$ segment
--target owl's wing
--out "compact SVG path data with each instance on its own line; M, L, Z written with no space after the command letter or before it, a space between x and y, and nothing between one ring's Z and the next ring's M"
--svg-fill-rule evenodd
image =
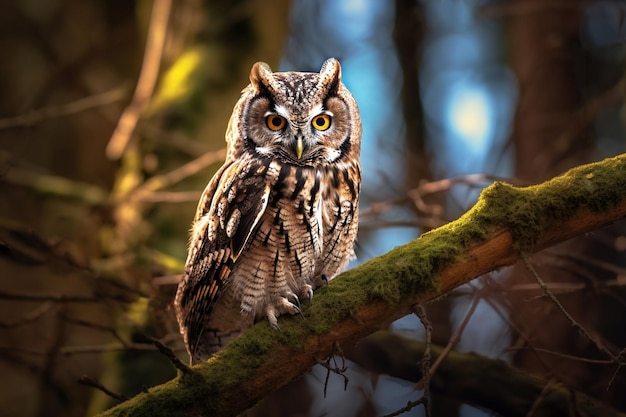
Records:
M215 175L205 190L200 200L192 232L185 272L176 297L178 320L191 350L201 334L202 328L216 301L222 287L228 282L232 267L254 232L267 206L270 188L263 175L257 175L255 167L247 166L239 159L223 166Z

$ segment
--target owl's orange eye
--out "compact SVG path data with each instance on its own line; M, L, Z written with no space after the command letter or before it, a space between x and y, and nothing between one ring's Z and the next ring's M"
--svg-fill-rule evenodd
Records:
M273 114L266 116L266 123L267 127L271 130L276 131L280 130L284 128L286 124L286 119L281 116Z
M331 119L330 115L326 114L320 114L316 116L315 116L312 121L312 126L316 129L320 131L324 131L328 129L330 127L331 123Z

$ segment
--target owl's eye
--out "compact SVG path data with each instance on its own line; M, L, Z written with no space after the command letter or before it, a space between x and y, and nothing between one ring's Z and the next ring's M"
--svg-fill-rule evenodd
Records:
M330 115L326 114L320 114L316 116L315 116L312 121L312 126L316 129L320 131L324 131L328 129L330 127L331 123L331 119Z
M269 129L273 131L277 131L282 129L285 127L286 123L286 119L284 117L277 115L273 114L266 116L266 124Z

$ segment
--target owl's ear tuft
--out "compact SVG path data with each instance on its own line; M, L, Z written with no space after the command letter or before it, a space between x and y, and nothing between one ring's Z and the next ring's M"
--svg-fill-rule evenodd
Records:
M320 70L320 79L319 84L326 87L328 90L327 94L336 94L338 88L341 81L341 66L338 60L334 58L328 58L323 64Z
M252 67L251 71L249 76L251 84L255 89L258 93L268 90L270 86L273 79L273 73L269 65L264 62L256 62Z

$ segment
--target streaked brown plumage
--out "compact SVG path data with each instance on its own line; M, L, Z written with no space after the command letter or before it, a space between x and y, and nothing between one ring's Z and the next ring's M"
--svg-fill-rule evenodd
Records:
M193 364L205 360L255 322L265 316L276 329L278 315L299 313L299 299L312 297L313 290L342 270L352 256L357 230L360 183L360 154L361 123L356 102L341 81L341 69L337 60L331 58L324 63L319 73L272 73L267 64L257 63L252 67L249 86L244 89L231 117L226 136L228 151L225 163L212 178L200 200L193 224L185 272L175 299L177 318Z

